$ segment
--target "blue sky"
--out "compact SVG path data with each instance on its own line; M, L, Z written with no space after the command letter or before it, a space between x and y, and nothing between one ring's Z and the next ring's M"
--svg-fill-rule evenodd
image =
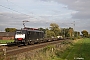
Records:
M60 27L61 28L67 27L66 28L70 27L74 27L74 25L71 23L74 23L75 20L75 26L75 30L80 31L84 30L88 30L90 33L90 28L89 30L90 24L89 26L90 21L89 18L90 20L90 15L89 8L90 10L89 5L88 7L90 1L88 0L87 1L83 0L72 0L74 1L70 0L1 0L0 3L0 31L2 31L6 28L9 27L18 28L18 29L23 27L22 21L26 20L30 21L24 24L28 27L32 27L37 28L42 27L44 28L49 27L50 23L57 23Z

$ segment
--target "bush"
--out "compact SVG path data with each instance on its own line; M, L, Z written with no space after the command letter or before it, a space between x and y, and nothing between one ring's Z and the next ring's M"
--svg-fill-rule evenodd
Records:
M71 37L71 40L76 40L76 37Z
M56 50L55 54L58 58L59 57L61 56L61 52L62 54L63 52L64 51Z

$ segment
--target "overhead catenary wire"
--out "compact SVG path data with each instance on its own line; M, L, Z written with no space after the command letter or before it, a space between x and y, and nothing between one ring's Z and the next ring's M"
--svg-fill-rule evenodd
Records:
M8 0L6 1L18 7L23 10L28 11L30 10L25 9L18 5ZM33 12L30 13L33 14Z
M9 7L8 7L1 5L0 6L13 11L18 13L21 14L25 15L31 17L29 18L40 19L34 16L32 16L34 13L32 12L29 13L33 14L31 16L27 14L25 13L20 12ZM7 2L12 4L20 8L22 8L22 10L29 11L16 4L8 0L6 0ZM40 17L39 15L38 17Z
M27 15L25 16L30 16L30 17L36 19L40 19L34 16L32 16L33 14L35 13L31 12L29 13L32 14L31 17L30 15L20 12L11 8L1 5L3 7L13 11L19 13L20 14ZM5 0L10 4L11 3L12 4L18 7L20 7L18 8L26 11L30 11L26 9L25 9L18 5L8 0ZM40 17L39 15L38 17Z
M15 19L22 19L20 17L12 16L14 15L10 16L9 16L5 14L0 13L0 16L2 16ZM27 18L29 18L28 16ZM32 18L32 17L31 16L31 18Z
M2 14L0 14L0 16L8 17L11 18L18 19L20 18L9 16Z
M18 11L5 6L1 5L0 6L13 11L24 15L28 16L30 16L26 14Z
M8 7L1 5L0 6L5 8L11 10L20 14L22 14L31 18L35 18L31 16L33 15L29 15L18 11ZM27 11L27 10L23 8L12 2L8 0L7 0L8 4L12 4L18 7L19 7L19 10L21 8L26 11ZM14 18L16 19L18 18L12 17L10 18ZM32 12L31 14L33 14ZM13 13L13 12L12 11L12 13ZM1 15L1 14L0 13L0 15Z
M36 19L36 18L27 14L20 12L9 7L8 7L1 5L0 4L1 7L11 10L20 14L23 15L27 16L29 19L29 17L32 18ZM10 18L18 19L20 19L16 17L16 18L15 17L11 17L6 15L0 14L0 15L9 17Z

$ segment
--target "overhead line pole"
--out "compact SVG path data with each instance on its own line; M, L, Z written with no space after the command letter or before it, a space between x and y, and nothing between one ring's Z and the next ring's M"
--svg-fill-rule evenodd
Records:
M75 30L75 20L73 23L74 28L73 26L73 28L74 32L73 30L73 37L75 37L75 32L74 34Z
M30 22L27 20L21 22L23 22L24 29L25 27L25 22Z

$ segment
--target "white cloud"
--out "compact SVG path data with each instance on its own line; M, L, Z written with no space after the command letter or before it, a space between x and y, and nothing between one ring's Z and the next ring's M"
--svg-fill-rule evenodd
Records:
M90 31L89 27L90 27L88 24L90 24L90 6L89 8L90 4L89 5L90 1L88 0L26 0L28 1L24 0L2 0L1 2L0 0L0 4L4 6L6 6L4 7L1 6L0 7L0 28L3 29L6 27L12 27L19 28L23 27L22 22L24 20L28 20L31 22L27 23L26 22L26 26L35 27L45 27L47 26L48 27L50 23L54 22L58 23L60 26L61 27L65 27L67 25L67 27L71 25L66 24L66 25L64 24L60 24L61 23L72 23L74 20L76 23L76 30L81 31L82 29L86 29L86 30ZM46 23L48 20L48 24L46 26ZM7 7L9 7L7 8L4 8ZM11 11L14 10L16 11ZM8 8L10 8L9 10ZM4 23L6 24L3 24Z

